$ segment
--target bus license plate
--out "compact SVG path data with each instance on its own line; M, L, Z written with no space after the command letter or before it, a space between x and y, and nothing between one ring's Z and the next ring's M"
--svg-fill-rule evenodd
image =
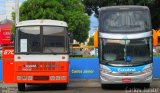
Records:
M131 82L131 78L124 78L123 77L122 82L126 83L130 83Z

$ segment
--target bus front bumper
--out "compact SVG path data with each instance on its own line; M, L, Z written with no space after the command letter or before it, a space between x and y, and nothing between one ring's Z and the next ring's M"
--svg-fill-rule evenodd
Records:
M68 83L68 72L16 72L16 76L15 79L16 83L30 83L37 84L42 83L40 84L53 83Z
M123 76L115 76L114 74L110 75L112 74L105 74L101 73L100 76L101 84L121 84L125 83L123 84L128 83L151 83L152 79L152 72L148 72L150 73L140 74L142 75L137 75Z

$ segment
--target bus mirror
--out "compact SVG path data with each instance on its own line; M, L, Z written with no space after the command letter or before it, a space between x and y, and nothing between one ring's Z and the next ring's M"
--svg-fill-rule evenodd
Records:
M157 46L158 44L158 32L155 30L153 30L153 46Z
M71 35L71 33L68 33L69 38Z
M97 49L98 45L98 32L97 30L94 34L94 47L96 47Z
M73 34L72 33L68 33L70 43L73 43Z

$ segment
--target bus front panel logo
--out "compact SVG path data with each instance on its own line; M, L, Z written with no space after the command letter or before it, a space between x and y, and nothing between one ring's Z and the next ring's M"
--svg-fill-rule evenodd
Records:
M134 68L117 68L117 71L120 72L136 72L136 69Z

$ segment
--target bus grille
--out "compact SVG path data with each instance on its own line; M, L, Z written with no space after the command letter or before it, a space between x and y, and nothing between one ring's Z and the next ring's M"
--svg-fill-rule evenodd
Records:
M36 80L49 80L49 76L34 76L33 79Z

